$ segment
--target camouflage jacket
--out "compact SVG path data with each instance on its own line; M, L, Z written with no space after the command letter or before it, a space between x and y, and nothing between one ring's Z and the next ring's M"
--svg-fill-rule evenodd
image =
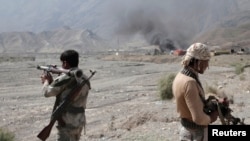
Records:
M70 92L77 84L77 83L81 83L73 76L69 76L68 74L60 74L50 85L46 80L43 86L42 92L45 97L50 97L55 96L59 99L59 103L58 106L61 103ZM77 109L85 109L86 107L87 99L90 87L90 83L89 85L85 84L87 85L84 85L79 93L70 106L72 108L69 108L65 114L64 112L62 118L65 124L68 124L72 126L77 127L82 125L86 122L85 115L84 111L82 112L77 111ZM83 77L80 79L87 79L84 74ZM76 69L78 68L73 68Z

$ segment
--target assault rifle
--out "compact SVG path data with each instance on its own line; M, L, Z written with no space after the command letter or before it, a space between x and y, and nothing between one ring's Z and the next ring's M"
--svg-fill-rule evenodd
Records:
M85 84L89 83L89 81L96 72L97 71L92 71L90 70L91 75L86 79L84 79L72 89L61 104L53 111L50 122L37 136L37 137L43 141L45 141L49 136L53 126L54 126L55 122L59 119L66 110L67 108L75 98L76 96L77 98L78 93ZM52 71L56 72L56 73L60 71L54 70L54 68L44 67L38 67L47 71ZM81 71L77 72L73 74L79 75ZM71 74L71 72L69 71L66 73ZM60 73L62 73L61 71ZM79 77L78 75L77 77Z
M215 111L218 111L220 120L221 120L222 125L245 125L244 120L244 118L242 119L235 117L231 114L233 111L229 106L229 102L227 98L224 98L222 102L218 102L220 101L214 96L209 96L207 100L206 99L206 104L203 110L204 110L205 113L209 115L211 113Z

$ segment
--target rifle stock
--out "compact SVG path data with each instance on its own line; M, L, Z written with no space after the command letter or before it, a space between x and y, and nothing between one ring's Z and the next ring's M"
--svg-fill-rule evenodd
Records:
M56 121L55 119L52 119L49 124L50 125L48 125L44 128L43 129L37 136L37 137L43 141L47 141L46 140L49 136L54 125Z
M91 74L87 79L82 81L79 85L72 89L72 90L62 103L57 107L55 111L53 111L50 122L37 136L37 137L43 141L45 141L49 136L55 122L60 118L62 114L66 109L70 103L70 102L74 100L74 99L77 95L78 93L81 89L91 78L96 72L95 70L94 72L90 70Z

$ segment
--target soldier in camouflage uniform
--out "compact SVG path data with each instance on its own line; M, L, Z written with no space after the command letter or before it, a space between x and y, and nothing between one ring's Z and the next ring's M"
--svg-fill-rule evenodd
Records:
M86 122L85 111L88 94L90 88L90 84L88 81L87 85L84 85L79 93L67 110L62 116L61 119L57 120L58 137L58 141L79 141L80 139L81 133L84 128L84 135L85 133L85 128ZM53 80L53 78L51 74L47 73L41 76L41 79L43 84L43 88L42 92L46 98L47 97L55 96L57 97L57 101L55 105L58 106L62 101L69 93L79 80L76 79L76 78L63 73ZM79 53L74 50L66 50L61 54L60 59L62 63L62 68L74 71L75 70L80 70L78 69L79 57ZM81 79L87 79L84 74Z

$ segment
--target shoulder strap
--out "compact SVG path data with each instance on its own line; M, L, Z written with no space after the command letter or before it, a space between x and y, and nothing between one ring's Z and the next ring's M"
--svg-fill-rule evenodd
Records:
M86 81L87 86L88 84L89 89L91 89L91 85L90 82L86 76L85 75L82 77L83 81Z

